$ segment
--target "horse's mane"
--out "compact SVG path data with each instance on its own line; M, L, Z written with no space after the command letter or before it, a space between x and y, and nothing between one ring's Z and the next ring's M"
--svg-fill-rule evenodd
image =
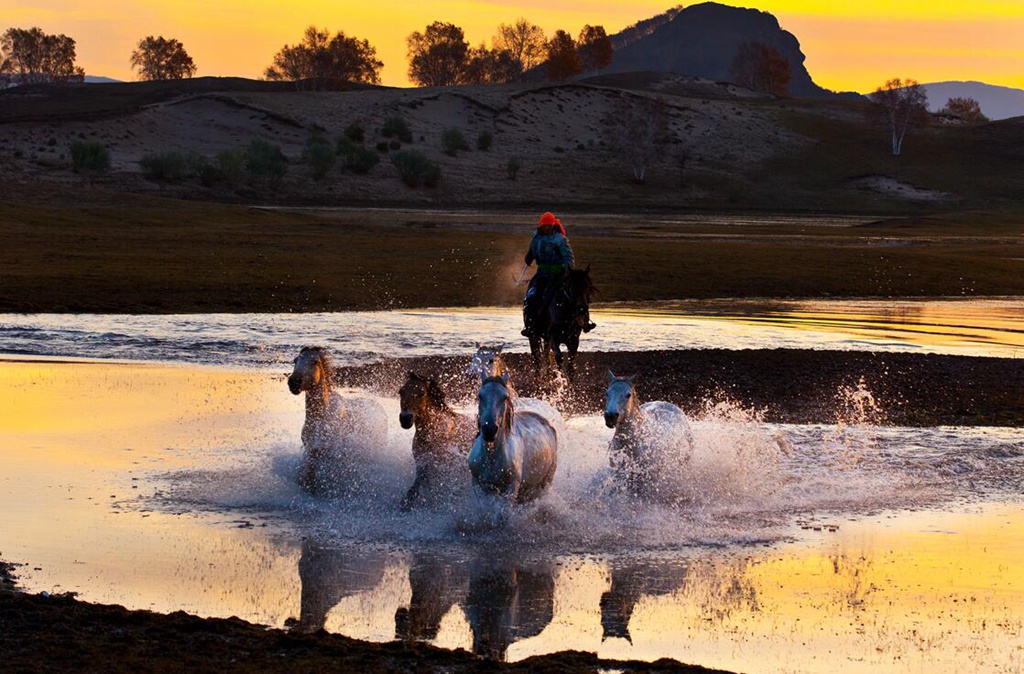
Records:
M300 351L300 356L309 353L315 356L319 361L324 371L325 378L333 385L335 380L336 371L330 351L326 347L316 346L304 346Z
M510 383L510 381L508 384L502 376L492 376L484 379L481 384L481 388L488 383L496 383L502 386L506 390L509 409L510 414L514 414L515 400L516 397L515 392Z
M569 286L571 291L577 298L581 296L588 304L594 293L596 293L596 289L590 276L588 269L574 269L570 271L569 282Z
M426 379L427 385L427 396L430 401L437 406L443 409L447 409L447 404L445 395L436 379L432 378Z
M415 380L426 384L427 396L428 400L434 405L443 409L448 409L446 397L437 380L431 377L425 377L410 371L409 374L409 380Z

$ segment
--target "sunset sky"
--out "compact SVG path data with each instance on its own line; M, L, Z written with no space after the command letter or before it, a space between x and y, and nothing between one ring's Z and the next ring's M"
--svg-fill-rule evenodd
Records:
M305 27L312 24L370 40L385 64L382 74L384 84L407 85L405 36L437 19L462 26L470 43L489 42L497 25L524 17L542 26L550 34L559 27L576 34L585 23L603 24L610 33L669 8L673 0L640 0L630 3L607 0L489 0L392 1L384 3L325 0L131 0L0 0L0 28L40 26L46 32L67 34L77 40L78 62L90 74L127 80L135 79L127 60L138 39L151 34L180 39L198 66L198 75L259 77L281 45L298 42ZM830 89L869 91L891 76L912 77L920 81L971 80L1024 88L1024 0L975 0L969 3L920 0L871 0L832 2L817 0L763 0L733 4L769 11L800 40L809 71L817 83Z

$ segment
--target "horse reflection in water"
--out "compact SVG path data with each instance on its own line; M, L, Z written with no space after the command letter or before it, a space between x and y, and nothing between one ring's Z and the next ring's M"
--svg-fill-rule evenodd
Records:
M488 377L483 380L478 393L478 433L469 456L469 465L474 485L482 496L496 498L499 503L520 504L536 499L544 493L553 479L557 465L558 433L553 420L531 411L517 412L508 384L509 378L507 373L499 377Z
M465 480L467 451L476 433L476 424L470 417L455 412L446 402L444 394L436 380L409 372L407 380L399 391L401 410L399 416L400 425L406 429L416 426L411 448L416 468L415 479L402 501L401 508L407 510L426 501L435 501L445 493L451 494L456 485Z
M288 380L289 390L296 395L305 392L305 419L302 430L303 456L298 477L299 485L308 492L316 494L325 493L347 485L342 482L354 478L358 452L377 451L387 443L387 418L383 407L375 400L364 398L342 398L334 389L335 372L329 351L322 347L304 347L294 361L294 369Z
M467 565L464 559L424 551L413 556L410 572L411 599L408 607L399 608L396 613L396 638L404 640L432 640L437 638L442 619L455 606L461 604L472 631L472 652L492 660L505 661L509 647L516 642L539 634L552 621L554 610L554 580L552 570L548 563L525 563L479 556Z
M465 611L473 632L473 652L488 659L505 661L509 647L516 642L540 634L552 620L554 612L554 580L552 570L547 563L528 564L490 557L477 559L470 567L469 589L465 602Z
M618 485L634 496L671 500L676 495L671 488L671 478L677 475L682 463L689 461L693 446L693 438L689 424L683 411L671 403L660 401L641 404L635 388L635 377L618 377L608 370L609 385L606 391L605 423L607 427L615 429L609 448L611 472Z
M388 560L387 555L382 552L363 547L359 549L349 548L343 549L333 548L308 539L303 542L298 568L301 586L300 618L291 627L302 632L314 632L324 629L328 612L344 598L371 591L382 582Z
M688 567L670 563L663 563L653 562L637 562L612 565L610 589L602 594L600 601L602 640L613 638L622 638L632 644L632 637L629 630L629 623L635 608L642 598L671 595L682 589L687 580Z
M453 607L463 601L467 592L469 577L464 559L431 551L415 551L410 562L409 581L412 590L409 606L397 609L395 616L395 638L406 641L430 641L437 638L443 618Z

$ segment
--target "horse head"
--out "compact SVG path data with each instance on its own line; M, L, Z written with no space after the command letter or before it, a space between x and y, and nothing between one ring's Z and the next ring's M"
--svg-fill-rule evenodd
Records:
M509 379L507 372L500 376L482 377L482 383L478 393L478 423L480 434L487 443L493 443L501 430L508 430L511 426L513 410L513 405L508 385Z
M610 428L615 428L621 420L633 415L639 406L639 403L635 388L635 376L625 377L617 377L610 369L607 374L609 381L609 385L606 391L606 403L604 415L606 426Z
M312 390L317 387L330 386L333 380L334 370L329 351L325 347L312 346L302 347L299 355L293 361L294 366L292 374L288 378L288 385L291 392L296 395L302 392Z
M588 307L596 291L595 287L590 276L590 266L589 263L585 269L574 269L570 271L567 281L567 285L569 292L578 306Z
M502 356L503 344L495 346L493 345L483 345L477 344L477 350L472 357L466 373L471 376L491 377L498 376L507 371Z

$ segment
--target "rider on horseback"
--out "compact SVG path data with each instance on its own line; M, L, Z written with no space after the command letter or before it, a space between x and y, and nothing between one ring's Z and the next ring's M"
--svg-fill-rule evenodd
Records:
M523 302L524 322L525 326L521 333L527 337L540 337L537 331L538 315L547 305L554 290L573 267L574 257L563 227L557 218L550 212L545 212L539 219L538 226L524 259L526 266L531 265L536 259L538 269L531 280ZM588 332L597 326L587 316L583 331Z

